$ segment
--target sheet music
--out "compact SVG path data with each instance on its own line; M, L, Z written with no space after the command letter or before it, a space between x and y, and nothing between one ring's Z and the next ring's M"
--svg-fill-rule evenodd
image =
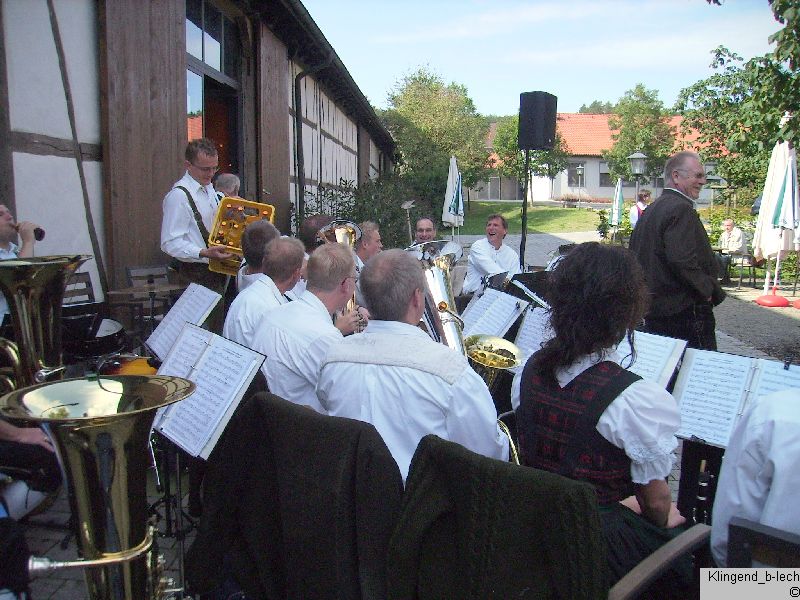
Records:
M186 324L170 354L159 370L159 374L185 377L196 384L196 392L181 402L171 405L170 409L159 422L158 430L192 455L207 458L247 387L263 361L263 356L245 347L190 324Z
M677 433L678 437L687 438L695 436L710 444L722 447L726 447L737 418L744 404L755 366L755 361L751 358L703 350L687 349L675 388L674 395L680 405L681 419L681 428Z
M186 323L201 325L214 307L221 299L221 295L201 285L192 283L182 294L146 341L147 345L156 356L163 361L169 353Z
M634 335L634 343L636 351L635 361L628 367L631 351L627 338L623 338L618 348L618 353L623 359L623 366L645 379L666 387L686 346L686 341L644 332L636 331Z
M542 344L553 336L553 332L549 325L549 318L547 310L539 306L531 305L525 312L515 342L522 354L521 367L523 367L532 354L539 350Z
M774 360L762 359L758 359L757 362L759 372L753 383L751 394L751 398L765 396L771 393L791 388L800 389L800 366L792 364L787 371L782 363Z
M463 316L464 322L464 337L476 334L484 334L502 337L508 330L517 318L522 314L528 303L505 293L490 288L472 305L466 310Z

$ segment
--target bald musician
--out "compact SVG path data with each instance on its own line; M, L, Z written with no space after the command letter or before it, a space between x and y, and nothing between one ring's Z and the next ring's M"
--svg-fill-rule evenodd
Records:
M250 348L254 342L255 331L260 321L270 311L290 301L285 295L299 280L304 258L303 244L297 239L279 237L266 244L260 271L250 285L237 295L230 308L225 320L223 336Z
M497 426L495 405L485 383L471 368L463 355L433 340L418 327L425 305L425 278L419 261L403 250L387 250L367 262L360 276L362 291L372 318L364 332L341 340L331 345L323 362L316 390L321 407L330 415L348 417L372 423L382 436L398 465L405 481L414 451L423 436L431 434L459 443L473 451L491 457L505 460L508 455L508 442Z
M267 313L259 324L255 332L252 348L267 357L263 367L270 391L286 400L324 412L318 401L315 390L320 366L329 346L342 338L342 334L333 323L333 315L344 308L354 294L356 275L353 254L349 247L336 243L319 246L309 258L306 268L306 289L297 300L279 307Z

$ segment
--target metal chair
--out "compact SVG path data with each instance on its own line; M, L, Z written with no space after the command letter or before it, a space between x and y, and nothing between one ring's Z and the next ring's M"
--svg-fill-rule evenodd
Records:
M739 266L739 277L738 288L741 288L745 270L747 271L750 284L754 289L756 286L755 260L752 254L748 252L735 252L730 254L731 258L730 267Z

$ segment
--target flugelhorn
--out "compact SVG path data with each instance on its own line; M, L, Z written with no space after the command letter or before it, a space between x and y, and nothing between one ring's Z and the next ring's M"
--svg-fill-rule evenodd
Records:
M235 276L240 268L243 254L241 244L241 238L247 225L258 220L267 220L274 223L275 209L273 205L254 202L237 197L224 197L220 202L209 236L209 246L223 246L235 256L226 260L214 259L209 259L209 270L229 275Z
M6 392L62 376L61 315L63 298L66 281L80 265L91 257L86 255L69 256L48 256L0 261L0 290L8 302L16 341L0 338L0 351L11 366L0 368L0 391Z
M148 441L156 409L185 398L194 391L193 382L175 376L99 376L50 382L17 390L0 399L0 412L3 416L40 425L52 441L66 480L78 547L82 560L59 562L33 556L27 565L31 576L65 568L83 568L90 600L157 600L163 597L167 582L162 578L163 562L157 551L153 526L148 524L146 479L149 466Z

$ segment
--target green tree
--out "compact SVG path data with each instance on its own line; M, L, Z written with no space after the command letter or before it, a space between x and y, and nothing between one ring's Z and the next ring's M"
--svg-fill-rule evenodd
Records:
M441 77L424 67L402 78L389 95L389 107L383 114L384 121L396 140L400 161L399 170L411 179L421 199L433 209L444 197L450 155L456 156L464 185L470 187L487 177L489 154L484 143L488 127L484 118L479 115L464 86L456 83L445 84Z
M593 114L610 114L615 112L615 105L609 102L594 100L588 105L584 104L579 108L578 113Z
M755 196L766 175L771 149L777 134L776 124L782 113L775 107L767 108L769 114L762 118L754 118L751 105L754 91L751 85L751 76L742 58L721 45L713 51L714 59L711 66L717 73L680 91L675 108L684 118L681 127L684 136L693 131L698 135L697 141L703 146L700 153L706 161L713 161L717 164L716 173L728 182L728 189L750 198Z
M614 178L632 179L628 156L637 152L642 152L647 156L645 176L655 176L661 173L667 158L672 154L675 143L675 131L669 123L669 113L659 99L657 90L649 90L642 84L637 84L634 89L628 90L616 105L615 114L609 117L609 127L617 132L611 135L614 143L611 149L603 153L604 159L608 162L611 174Z
M741 102L743 110L748 116L742 123L741 137L749 136L751 130L763 129L778 132L773 138L794 142L795 146L800 140L800 59L800 0L769 0L773 15L784 27L769 37L769 41L775 44L775 50L763 56L751 59L742 68L753 93ZM711 4L722 5L721 0L706 0ZM788 115L788 119L782 125L780 120L783 115ZM765 144L772 145L772 141L762 140Z
M499 121L494 142L494 150L501 162L497 167L503 176L515 177L521 182L525 182L524 163L524 152L518 148L518 116L512 116ZM556 134L552 150L532 150L529 154L529 171L531 175L548 178L551 182L551 197L553 181L557 175L565 170L568 165L569 150L566 143L559 134Z

